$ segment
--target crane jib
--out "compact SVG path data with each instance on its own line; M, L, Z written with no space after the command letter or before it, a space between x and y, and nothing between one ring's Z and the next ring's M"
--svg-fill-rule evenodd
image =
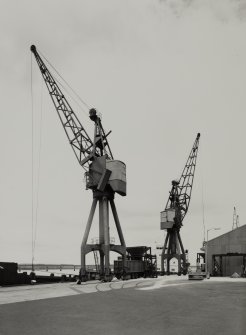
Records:
M70 144L81 166L83 166L88 170L88 164L87 164L90 159L93 148L93 142L87 133L62 92L49 70L41 58L37 51L36 47L32 44L31 49L35 57L44 80L58 115L66 134Z
M107 138L111 131L105 133L104 129L101 122L101 116L93 107L89 111L89 117L94 123L94 137L92 141L79 120L53 76L40 56L35 46L31 45L31 50L34 55L47 88L70 144L80 165L86 170L86 187L94 190L96 189L102 191L107 188L122 195L126 195L126 170L124 162L114 160Z
M199 142L200 136L199 132L197 135L191 151L189 155L184 168L180 178L177 182L176 180L172 181L172 187L165 209L165 211L160 213L169 212L170 208L171 209L176 209L176 213L173 217L173 211L170 212L172 214L162 214L161 219L161 229L165 229L166 227L170 228L170 222L172 221L174 225L181 226L183 220L188 210L190 202L192 190L195 171ZM167 226L165 222L169 222ZM177 219L174 221L174 217ZM170 221L169 218L173 219Z

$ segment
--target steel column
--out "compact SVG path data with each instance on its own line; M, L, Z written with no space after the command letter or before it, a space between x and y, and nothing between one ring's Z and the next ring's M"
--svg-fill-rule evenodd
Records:
M163 275L165 271L164 264L164 260L165 256L164 258L166 247L167 247L167 243L169 238L169 233L167 230L167 234L165 239L164 246L162 251L161 260L161 271Z
M101 248L104 244L105 243L104 236L103 216L103 206L102 199L100 199L99 202L99 242L100 248L99 252L100 256L100 276L104 276L104 252Z
M110 261L109 257L110 247L109 228L109 209L107 196L102 198L103 216L104 235L104 246L105 264L105 277L107 278L110 274Z
M124 238L121 227L119 219L115 205L114 200L110 200L110 204L111 206L112 212L116 226L120 241L121 245L125 247L126 247L125 241Z
M110 202L111 208L115 223L117 230L121 245L122 246L125 248L126 248L126 246L124 238L121 227L118 215L115 204L113 199L111 199ZM122 261L123 271L126 265L126 255L125 252L123 256L122 254Z
M170 270L170 261L172 258L176 258L178 262L178 274L182 274L180 273L186 274L187 268L186 261L186 257L183 245L181 239L180 234L178 230L169 230L171 231L167 230L167 234L165 240L164 246L162 251L161 260L161 271L164 275L165 272L164 261L166 258L166 273L169 274Z
M97 204L97 199L93 199L93 200L89 216L86 227L82 242L81 247L81 269L80 274L81 276L85 276L86 274L86 264L85 260L86 254L86 246L90 230L93 219Z

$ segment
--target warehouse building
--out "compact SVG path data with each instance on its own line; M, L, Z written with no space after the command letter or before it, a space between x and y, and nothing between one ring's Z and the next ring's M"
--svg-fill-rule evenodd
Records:
M208 267L208 271L214 276L230 276L235 273L239 274L241 276L246 276L246 225L244 225L218 237L208 241L207 249Z

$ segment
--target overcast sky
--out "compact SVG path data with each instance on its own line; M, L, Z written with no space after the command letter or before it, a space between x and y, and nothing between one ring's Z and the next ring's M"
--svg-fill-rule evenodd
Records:
M0 168L0 261L31 262L32 230L32 151L31 58L30 45L34 43L86 102L100 111L105 130L112 130L109 141L115 158L123 161L127 164L128 197L116 196L116 204L127 246L164 244L164 233L160 229L160 211L164 210L172 179L179 178L197 133L201 133L200 145L191 203L181 233L185 249L189 249L192 262L203 241L203 198L206 230L215 227L220 227L221 231L210 232L209 238L228 232L232 226L233 207L236 206L241 225L245 224L246 217L245 198L246 183L245 179L246 163L245 155L246 71L246 1L240 0L162 0L103 0L51 0L0 0L0 49L1 53L0 72L1 105L0 136L1 163ZM80 246L92 200L91 191L86 191L83 181L83 171L74 156L41 78L37 65L33 59L34 137L34 196L39 198L35 256L35 262L54 263L80 263ZM89 135L93 134L93 124L86 114L88 110L82 111L70 101ZM96 216L90 238L98 237L98 220ZM40 169L38 174L38 160L39 146L41 150ZM111 220L111 235L117 237Z

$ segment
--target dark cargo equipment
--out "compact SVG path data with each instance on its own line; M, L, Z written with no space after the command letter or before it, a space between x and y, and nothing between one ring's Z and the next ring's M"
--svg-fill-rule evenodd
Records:
M0 286L11 285L26 284L30 283L30 279L27 274L28 273L19 273L17 272L18 266L18 264L13 262L0 262Z
M114 275L119 279L130 279L142 277L157 277L156 260L156 255L151 255L151 247L141 246L135 247L129 247L126 249L127 253L127 257L126 262L124 267L123 262L121 258L114 262Z

